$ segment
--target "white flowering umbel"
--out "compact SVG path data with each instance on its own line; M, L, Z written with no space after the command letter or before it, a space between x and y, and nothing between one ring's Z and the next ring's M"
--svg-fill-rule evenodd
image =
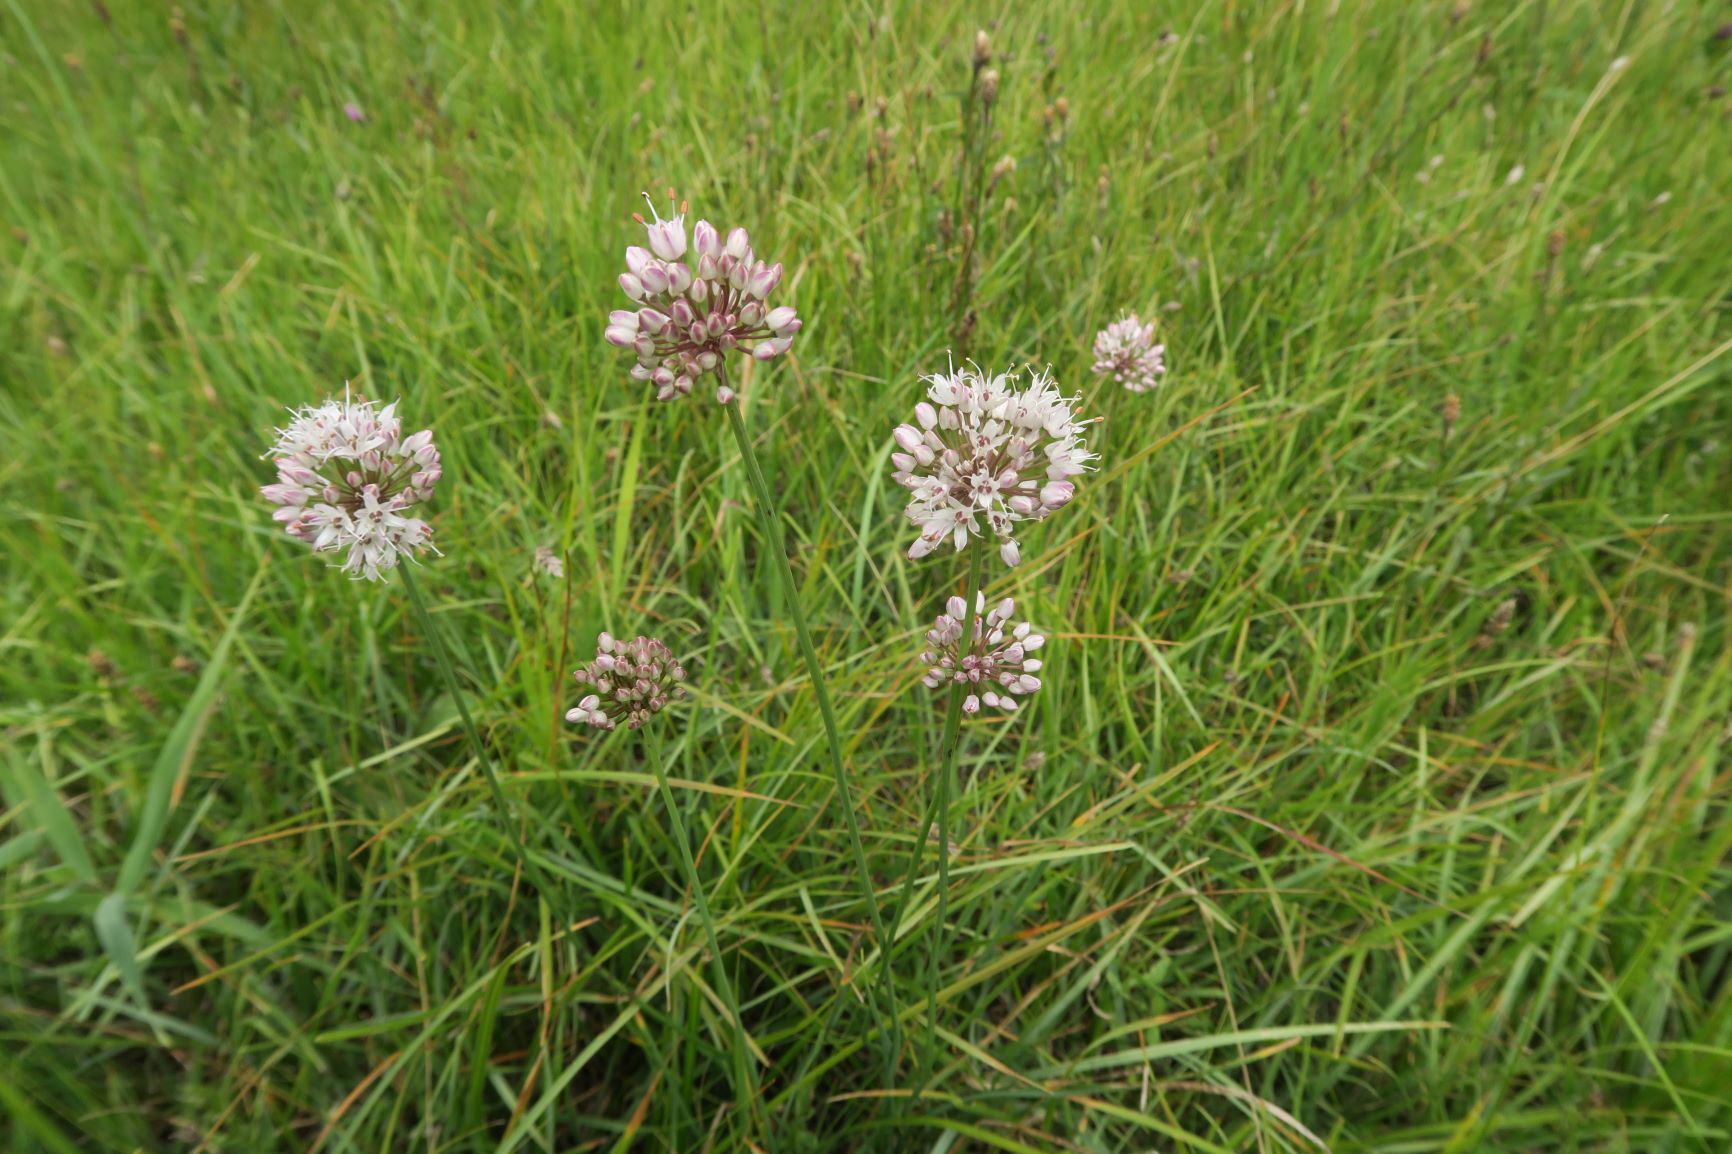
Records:
M1093 347L1093 372L1120 382L1127 391L1141 393L1155 388L1166 371L1164 360L1164 345L1154 343L1154 323L1143 324L1135 313L1128 313L1096 334Z
M977 592L972 644L961 645L967 604L960 595L949 598L946 613L939 616L925 638L929 648L920 655L928 669L923 683L934 690L958 683L966 693L961 709L970 715L978 712L982 704L1012 712L1019 707L1015 697L1025 696L1039 689L1042 681L1034 675L1043 663L1032 655L1046 644L1044 636L1033 632L1029 622L1013 622L1014 600L1004 598L988 612L983 593Z
M567 712L567 721L587 724L603 730L612 730L620 723L637 730L669 703L684 697L686 672L665 644L642 635L629 642L617 640L605 631L599 635L596 660L574 674L575 680L596 690L582 698L577 707Z
M949 541L960 551L972 536L990 533L998 540L1001 559L1010 567L1020 563L1020 550L1013 533L1018 522L1043 519L1074 498L1073 478L1088 470L1094 457L1081 438L1087 422L1076 418L1074 397L1063 397L1045 372L1032 372L1028 383L1020 388L1009 374L986 375L973 365L926 377L929 400L916 405L917 422L896 428L893 479L911 492L905 515L921 529L907 555L916 560Z
M619 276L620 287L639 308L612 311L604 336L609 343L636 351L638 361L630 376L655 385L657 400L667 401L689 394L698 378L717 372L727 354L738 350L764 361L786 352L802 323L791 306L770 307L768 298L782 280L783 266L755 259L746 229L736 227L724 238L707 220L699 220L693 230L689 249L684 221L686 205L681 203L678 212L663 221L651 206L655 219L645 224L649 247L631 246L626 251L627 271ZM724 405L734 398L733 389L718 384L717 400Z
M414 557L414 551L432 547L432 529L425 521L405 515L411 507L429 498L443 471L430 429L403 438L395 402L376 409L376 402L346 396L299 409L287 426L276 430L277 440L270 452L278 468L279 482L262 488L261 493L278 507L273 516L289 534L321 552L348 550L341 568L353 577L379 581L404 556Z

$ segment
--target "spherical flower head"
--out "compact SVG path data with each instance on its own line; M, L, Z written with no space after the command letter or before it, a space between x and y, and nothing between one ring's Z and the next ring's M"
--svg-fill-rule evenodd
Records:
M689 394L699 379L719 372L724 357L735 350L766 361L786 352L803 325L792 306L772 307L768 300L783 278L783 266L755 259L746 230L736 227L725 237L706 220L699 220L687 240L684 203L664 221L651 203L652 221L636 218L646 229L647 245L626 248L627 271L619 276L620 287L635 307L612 311L603 336L611 345L634 350L638 359L631 371L632 378L655 386L657 399L667 401ZM718 383L717 401L724 404L734 399L734 391Z
M947 612L938 616L933 629L926 634L927 649L920 654L927 671L922 683L933 690L957 683L964 687L963 711L972 715L984 705L1012 712L1018 708L1018 699L1039 690L1042 682L1035 675L1043 664L1034 654L1045 645L1045 637L1033 631L1028 621L1014 622L1015 602L1008 598L987 609L984 594L977 591L971 642L963 644L966 603L960 595L949 598Z
M971 536L991 534L999 542L1000 559L1013 568L1021 559L1014 533L1018 522L1042 520L1074 498L1075 480L1096 458L1081 438L1089 421L1076 417L1075 398L1062 396L1047 373L1033 371L1024 386L1008 374L987 375L973 365L928 377L928 400L916 405L916 422L896 428L893 479L911 493L904 513L921 531L907 554L912 559L923 557L949 542L960 551Z
M294 410L290 424L276 430L277 441L269 452L278 469L278 482L260 490L277 508L273 516L290 536L309 544L316 552L348 550L341 568L353 577L381 581L404 555L413 560L416 549L432 549L432 529L424 520L404 515L411 507L429 498L443 471L430 429L404 438L394 402L381 408L373 401L351 397L346 390L344 398Z
M598 638L596 659L573 675L578 683L593 688L566 716L566 720L612 731L620 723L637 730L668 704L685 696L686 672L662 642L641 635L632 641L619 641L604 631Z
M1118 381L1129 391L1139 393L1155 388L1166 371L1164 360L1164 345L1154 343L1154 324L1141 322L1136 314L1128 313L1096 334L1093 348L1095 373Z

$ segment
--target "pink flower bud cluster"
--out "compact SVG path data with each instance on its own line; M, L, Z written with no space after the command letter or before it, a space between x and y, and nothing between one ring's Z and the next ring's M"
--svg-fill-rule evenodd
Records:
M987 611L984 594L977 591L973 634L968 645L962 645L966 601L957 595L947 601L947 613L940 615L926 637L929 647L920 657L928 667L923 683L934 690L959 682L966 692L962 707L968 715L978 712L982 704L1011 712L1019 707L1015 697L1028 695L1039 689L1042 681L1034 675L1043 663L1032 655L1045 645L1045 637L1033 631L1029 622L1013 622L1014 601L1006 598Z
M635 350L638 360L630 376L655 385L657 399L665 401L689 394L698 378L718 371L725 356L736 349L764 361L786 352L802 324L792 306L771 307L767 300L782 280L783 266L755 259L746 229L734 228L725 238L706 220L697 221L688 247L684 209L663 221L651 206L653 221L645 223L648 247L632 246L626 250L627 271L619 276L620 287L638 308L612 311L604 335L609 344ZM719 384L716 399L724 405L733 399L733 390Z
M341 568L353 577L380 581L404 554L413 559L415 549L431 548L432 529L425 521L403 515L413 506L429 498L443 471L430 429L403 438L395 402L377 409L374 402L347 396L299 409L287 427L276 429L277 441L268 454L275 458L279 482L262 487L261 493L278 507L273 516L289 535L307 543L317 552L349 550Z
M632 730L640 727L672 701L685 697L686 672L663 642L642 636L628 642L617 640L605 631L599 635L596 660L574 674L575 680L596 690L582 698L577 706L566 714L567 721L586 724L610 731L622 722Z
M911 492L905 513L921 530L907 555L917 560L949 541L960 551L971 536L990 532L998 539L1001 559L1013 568L1020 560L1020 548L1013 535L1017 522L1043 519L1070 501L1076 492L1071 478L1086 471L1094 457L1081 438L1087 422L1075 417L1075 399L1062 396L1047 374L1037 371L1022 388L1007 374L987 375L972 366L926 377L929 398L916 406L916 422L896 428L893 479Z
M1143 324L1135 313L1128 313L1096 334L1093 347L1095 373L1119 381L1128 391L1141 393L1152 389L1159 384L1158 378L1165 374L1164 345L1154 343L1154 323Z

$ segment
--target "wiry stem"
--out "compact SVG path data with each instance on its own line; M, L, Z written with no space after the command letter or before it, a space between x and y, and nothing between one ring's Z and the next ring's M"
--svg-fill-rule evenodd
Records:
M407 561L398 567L411 604L429 643L446 688L456 706L461 724L490 788L493 799L525 870L543 900L550 900L552 892L523 842L513 819L513 812L504 795L497 773L467 706L446 646L426 607L413 574L413 561Z
M894 1046L899 1048L899 1021L889 967L892 942L886 931L864 850L852 792L846 773L837 722L822 670L800 602L778 514L750 441L737 399L724 405L732 432L743 459L758 508L759 519L769 539L779 581L783 586L802 657L817 699L827 739L830 760L856 866L879 948L880 964L884 969L882 984L889 1006ZM719 365L717 371L721 387L726 387L725 369Z
M940 963L947 917L950 785L955 769L960 742L960 724L963 700L970 687L960 680L953 680L947 710L937 789L938 844L936 850L938 871L937 916L930 947L927 992L927 1046L929 1058L936 1053L937 994ZM965 592L966 608L963 620L960 653L964 658L973 651L981 581L982 547L972 535L967 546L969 561ZM965 666L959 659L957 669L959 675Z

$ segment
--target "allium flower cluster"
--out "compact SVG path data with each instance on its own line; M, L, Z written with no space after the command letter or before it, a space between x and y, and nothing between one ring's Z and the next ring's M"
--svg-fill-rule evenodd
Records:
M1029 622L1013 622L1014 601L1006 598L987 611L984 594L976 591L977 610L970 645L962 646L966 602L959 595L948 598L947 613L940 615L926 637L929 647L920 657L928 667L923 684L935 689L959 682L966 692L962 708L969 715L977 712L982 704L1012 712L1019 706L1014 697L1028 695L1040 688L1041 680L1034 676L1043 663L1031 655L1044 646L1045 637L1033 632Z
M1135 313L1131 313L1110 324L1096 335L1093 348L1094 359L1093 370L1097 375L1110 377L1132 392L1145 392L1157 386L1159 377L1165 374L1164 345L1154 343L1154 323L1143 324Z
M726 354L737 349L765 361L787 351L802 323L791 306L770 307L767 300L783 278L783 265L756 260L745 228L734 228L725 239L709 221L699 220L693 230L689 251L682 203L678 213L663 221L651 206L653 221L645 223L649 247L631 246L626 251L627 271L618 277L622 290L639 308L612 311L604 336L609 343L636 351L639 361L631 370L632 379L653 383L658 400L668 401L690 393L697 379L718 371ZM734 398L733 389L718 385L717 400L724 405Z
M631 642L617 640L605 631L599 635L596 660L574 674L575 680L596 690L582 698L577 706L566 714L567 721L585 723L603 730L612 730L621 722L633 730L640 727L672 701L685 697L685 671L665 644L641 635Z
M1000 557L1010 567L1020 563L1020 549L1013 535L1017 522L1043 519L1072 499L1076 490L1070 479L1086 471L1094 457L1081 438L1087 422L1076 418L1073 398L1062 396L1047 374L1037 371L1021 389L1008 374L986 375L973 366L926 377L929 400L916 405L916 423L896 428L893 479L912 493L904 514L921 528L907 555L918 560L949 540L960 551L971 536L990 532L1000 541Z
M354 577L381 581L402 555L413 557L413 550L431 547L432 529L425 521L404 515L411 507L429 498L443 471L430 429L403 438L395 402L376 409L374 402L347 396L299 409L287 426L276 430L277 441L268 455L274 457L280 479L260 492L278 507L273 516L291 536L308 543L316 551L349 550L340 568Z

